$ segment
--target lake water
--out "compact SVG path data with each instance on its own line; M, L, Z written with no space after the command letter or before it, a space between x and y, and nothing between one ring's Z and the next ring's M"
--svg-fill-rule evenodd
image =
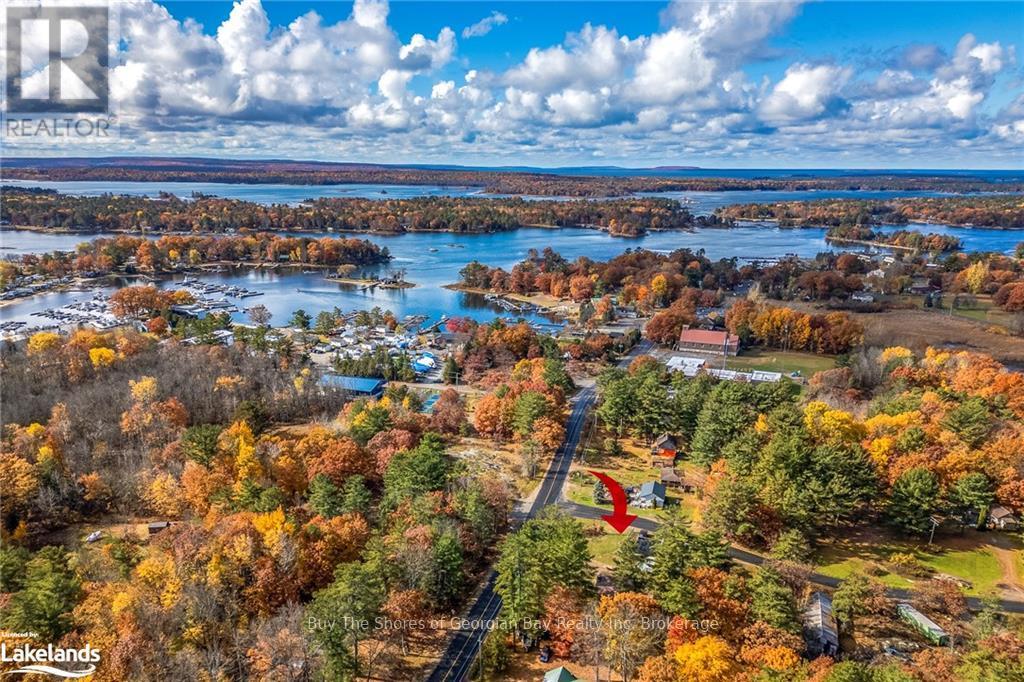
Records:
M264 304L280 324L297 308L304 308L309 314L338 307L345 311L382 306L400 315L425 314L436 320L442 314L487 320L505 312L480 297L442 288L459 280L458 271L472 259L508 269L525 257L531 248L539 250L549 246L570 260L582 255L603 261L634 247L666 252L679 248L703 249L711 259L783 256L789 253L808 258L831 248L824 239L825 229L782 229L770 226L747 225L731 229L706 229L693 232L661 232L634 239L614 237L597 230L567 228L555 230L535 228L481 235L460 235L444 233L412 233L394 236L353 234L389 248L395 260L386 265L363 268L362 275L383 274L399 268L407 270L407 279L419 286L401 290L381 289L369 291L326 281L322 274L280 273L262 269L236 269L202 276L209 281L226 281L263 292L263 296L243 299L238 307ZM23 231L0 231L1 254L71 250L79 241L101 235L46 234ZM969 249L1011 251L1024 236L1020 232L928 226L925 231L955 234L965 241ZM59 292L39 296L0 308L0 320L23 320L37 325L42 318L29 316L32 312L61 305L91 294Z
M239 302L239 308L260 303L268 307L279 324L300 306L311 314L336 307L346 311L377 306L390 309L398 315L424 314L436 319L442 314L486 320L505 312L482 298L442 288L459 279L458 271L472 259L509 269L532 249L551 247L570 260L582 256L604 261L634 247L666 252L679 248L702 249L711 259L728 258L776 257L792 254L807 258L833 248L825 242L825 229L781 229L768 225L746 225L730 229L704 229L691 232L660 232L633 239L612 236L597 230L568 228L555 230L534 228L490 234L464 235L441 233L414 233L399 235L354 235L388 247L395 259L389 265L366 268L360 274L375 275L402 267L417 287L399 290L377 289L369 291L325 281L322 274L279 274L273 271L244 269L205 275L204 279L223 280L265 293ZM114 193L156 196L162 189L186 198L196 192L265 203L296 203L311 197L344 196L372 198L395 198L419 196L464 196L480 194L479 188L387 185L331 185L315 186L200 183L90 182L22 182L9 180L4 183L48 187L67 193L86 195ZM688 201L693 211L705 214L724 204L837 197L850 198L883 198L930 195L935 193L826 191L791 192L669 192L660 195ZM63 234L0 230L0 257L73 249L79 243L105 234ZM942 225L926 225L909 228L958 236L967 250L1011 252L1024 237L1020 231L954 228ZM32 312L61 305L91 294L59 291L0 308L0 320L25 320L37 325L42 319L29 316Z
M311 198L342 198L397 199L431 196L469 196L483 193L481 187L450 187L423 185L351 184L315 185L219 183L194 182L71 181L35 181L5 179L0 184L51 189L66 194L81 196L96 196L107 194L156 197L163 191L186 199L197 193L219 197L243 200L261 204L296 204Z
M424 314L436 319L442 314L487 320L504 311L480 297L443 288L459 280L459 270L473 259L508 269L525 257L531 248L539 250L549 246L571 260L582 255L604 261L634 247L667 252L681 247L702 248L712 257L783 255L790 252L809 257L827 248L823 230L786 230L754 226L727 230L705 230L698 233L662 232L635 239L612 237L603 232L580 228L552 229L532 228L483 235L461 235L445 233L412 233L394 236L353 234L387 247L394 257L390 264L363 268L359 274L376 275L400 268L407 270L407 279L417 284L416 288L367 290L326 281L322 274L283 273L262 269L239 269L202 276L209 281L226 281L263 292L263 296L244 299L245 307L259 303L268 307L278 322L287 319L297 307L312 314L336 306L346 311L381 306L399 315ZM15 254L74 249L84 239L113 235L79 235L0 230L1 254ZM0 320L20 320L38 324L42 318L29 316L36 311L59 306L90 294L54 292L0 308Z
M432 196L466 197L471 196L494 197L507 196L485 194L481 187L452 187L428 185L346 184L323 185L259 184L188 182L72 181L45 181L3 180L2 184L53 189L62 193L83 196L98 196L106 193L155 197L162 191L187 199L195 193L267 204L297 204L313 198L344 198L397 199ZM943 193L920 191L863 191L841 190L779 191L742 190L725 192L678 192L638 193L642 196L677 199L686 204L695 215L708 215L721 205L838 198L861 199L889 199L901 197L947 196ZM568 200L568 197L523 196L529 200Z

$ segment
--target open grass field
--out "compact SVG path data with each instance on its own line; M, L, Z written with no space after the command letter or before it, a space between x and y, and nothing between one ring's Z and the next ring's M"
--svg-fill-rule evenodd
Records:
M622 534L617 533L602 521L582 521L588 533L588 546L593 558L593 563L602 566L608 567L612 566L615 554L624 538L628 537L630 530Z
M832 356L801 352L773 351L765 349L750 349L744 351L738 356L728 359L726 363L728 369L748 371L757 370L781 372L787 375L797 370L803 378L808 378L817 372L835 368L835 358Z
M874 313L850 312L851 316L865 327L865 345L881 347L901 345L921 354L928 346L953 350L964 350L988 354L1002 363L1016 367L1024 366L1024 337L1010 335L1003 330L992 331L991 327L998 326L998 322L984 321L933 309L910 308ZM790 307L803 311L819 313L824 311L824 305L793 301L786 304ZM920 305L918 297L914 297L914 305Z
M1021 552L1016 541L1011 541L1005 536L967 531L964 535L938 537L933 545L877 535L873 536L859 535L829 542L819 550L816 571L841 579L857 573L873 576L888 586L905 588L931 576L944 574L969 582L968 594L979 596L996 593L1018 592L1021 588L1018 580ZM892 554L912 554L929 575L915 576L890 564ZM1010 557L1011 567L1006 566L1005 557ZM1003 547L1004 541L1013 542L1009 547Z

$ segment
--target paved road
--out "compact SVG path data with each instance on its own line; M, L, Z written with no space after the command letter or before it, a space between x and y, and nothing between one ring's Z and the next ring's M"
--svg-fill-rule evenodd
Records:
M497 573L492 570L488 575L482 588L464 618L469 626L456 632L431 675L427 678L428 682L460 682L467 679L487 628L487 623L492 622L497 618L501 607L501 598L494 590ZM596 400L596 390L592 385L580 390L574 398L571 411L567 421L565 439L553 458L534 500L522 520L527 519L537 514L544 506L559 503L563 486L582 436L587 415ZM652 346L648 341L641 341L619 364L625 366L637 356L647 353Z
M428 682L462 682L467 679L487 628L487 623L497 619L501 606L501 597L493 590L497 573L492 570L465 617L470 626L455 633L437 666L428 678ZM597 398L594 387L586 387L576 395L567 423L565 440L552 460L533 503L522 519L530 518L546 505L559 503L563 486L580 441L587 414ZM561 503L573 517L598 520L604 512L600 509L574 503ZM766 560L762 556L731 545L727 550L729 558L754 565L760 565ZM812 572L810 582L831 588L839 587L840 581L836 578ZM648 353L653 345L643 340L619 364L625 366L637 356ZM1009 612L1024 613L1024 602L999 600L1000 609ZM654 520L638 518L632 526L652 532L660 525ZM908 590L890 589L887 595L897 599L908 599L911 595ZM976 610L982 607L981 599L967 598L968 607Z

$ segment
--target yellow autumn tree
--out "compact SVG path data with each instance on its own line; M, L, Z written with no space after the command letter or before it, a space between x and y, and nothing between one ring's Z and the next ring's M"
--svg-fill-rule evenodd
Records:
M28 355L38 355L47 353L54 350L60 346L61 340L58 334L51 332L37 332L30 337L27 345Z
M260 534L264 545L268 553L276 558L280 556L295 529L293 524L287 521L283 509L279 506L275 511L261 514L256 514L253 518L253 525Z
M9 452L0 452L0 509L6 514L21 510L35 494L38 489L39 481L35 469L31 463Z
M98 369L108 367L112 365L116 359L116 352L110 348L100 347L98 348L93 348L89 350L89 357L93 367Z
M152 509L160 514L177 518L182 513L184 498L182 489L177 480L170 473L164 473L155 477L146 488L145 497L147 503Z
M177 602L181 594L182 582L178 576L172 559L168 556L152 556L144 559L136 566L135 571L136 583L156 599L158 603L166 609L173 607Z
M872 462L881 469L886 468L895 451L895 441L892 437L886 436L882 436L871 441L867 446L867 452Z
M261 479L263 475L263 468L256 454L255 445L255 438L250 427L246 421L241 420L234 423L222 432L218 440L218 448L225 456L230 458L236 481Z
M675 659L679 666L680 680L695 682L727 682L735 679L738 669L733 652L728 642L716 636L704 636L682 645L675 650Z
M857 422L853 415L847 412L830 408L827 404L819 401L812 401L805 409L805 426L812 438L820 442L851 442L859 440L864 437L865 431L863 425Z
M144 376L137 380L130 380L129 382L131 395L134 401L140 403L148 403L156 400L158 389L155 377Z
M892 346L884 349L878 359L878 363L886 367L905 364L912 364L914 360L914 354L910 349L900 346Z
M989 274L989 266L987 262L983 261L978 261L962 271L960 275L964 285L971 293L976 294L982 293Z
M235 468L237 480L258 480L263 477L263 468L259 460L256 455L255 446L250 435L248 440L240 438L238 442L238 451L235 460Z
M656 303L663 304L668 292L668 279L662 274L658 274L653 277L650 282L650 293L654 298Z

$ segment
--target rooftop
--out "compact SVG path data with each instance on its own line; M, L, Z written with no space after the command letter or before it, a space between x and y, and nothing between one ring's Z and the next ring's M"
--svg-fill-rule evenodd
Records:
M641 497L645 497L649 495L653 495L665 499L666 493L665 485L663 483L654 481L641 483L638 495Z
M832 610L832 601L829 596L821 592L815 592L812 596L803 613L803 619L806 626L816 631L816 634L838 647L839 641L837 625Z
M559 667L546 672L543 678L544 682L574 682L579 679L564 667Z
M688 343L716 345L724 345L727 341L730 345L739 343L739 337L724 331L697 329L684 329L680 334L679 343Z
M357 393L372 394L378 391L387 381L377 378L357 377L334 374L324 374L319 381L322 386L328 386Z

